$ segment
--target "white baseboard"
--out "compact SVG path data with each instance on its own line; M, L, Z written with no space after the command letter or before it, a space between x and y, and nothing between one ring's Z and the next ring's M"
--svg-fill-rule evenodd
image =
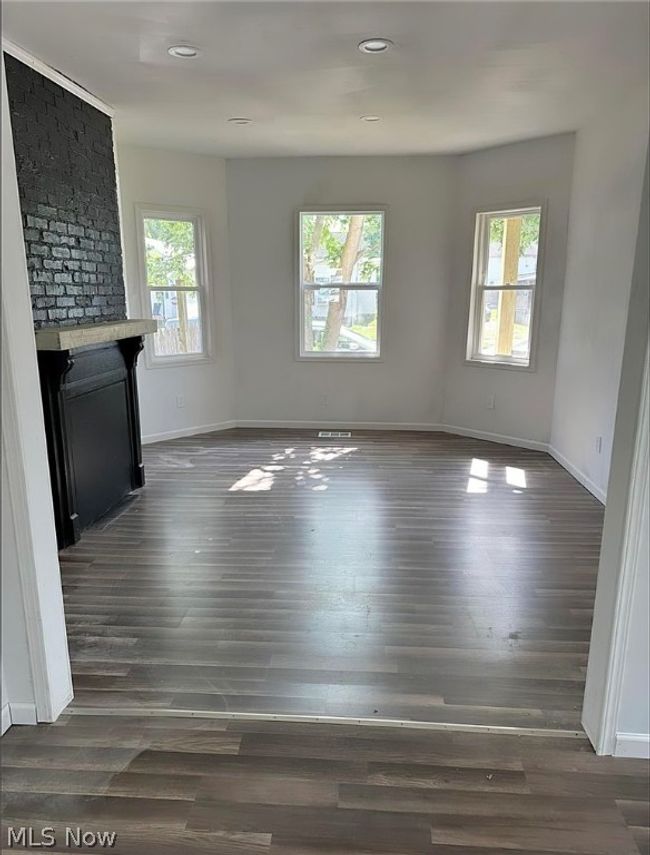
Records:
M594 710L590 704L583 706L581 721L583 729L596 753L600 755L603 754L610 755L613 751L613 747L609 746L606 751L600 740L600 726L598 722L594 720Z
M544 442L495 433L457 426L449 425L441 425L438 429L446 433L458 435L477 439L539 451L548 453L548 444Z
M70 689L58 698L54 699L50 712L51 717L45 718L41 717L40 721L55 722L68 706L74 698L74 693L71 686Z
M8 702L2 706L1 735L5 733L11 725L36 725L38 722L35 703L24 703ZM54 722L73 699L73 693L69 692L61 702L57 704L57 709L53 711L51 719L46 720Z
M12 702L8 703L11 723L13 725L37 725L37 718L36 707L34 703L21 703Z
M650 759L650 734L626 733L617 733L614 752L614 756L619 757Z
M192 436L200 434L216 432L234 428L239 425L234 421L224 421L224 422L185 428L153 434L143 435L141 439L143 445L145 445L167 440Z
M606 501L606 492L593 483L583 472L549 444L545 442L458 426L437 423L381 422L339 420L335 421L323 420L278 420L238 419L211 424L142 436L142 444L146 445L156 442L237 428L300 429L346 430L384 430L438 432L468 437L547 453L552 457L596 498L604 505Z
M331 430L379 430L406 431L442 431L443 427L438 424L430 423L364 422L344 420L333 421L325 420L254 420L236 420L236 426L242 428L318 429Z
M437 423L383 422L371 422L312 420L237 420L236 427L249 428L325 429L338 430L391 430L433 432L441 432L463 436L546 452L548 451L548 445L542 442L455 426Z
M607 494L592 481L577 467L566 458L556 449L553 446L549 445L547 450L550 455L596 498L603 504L606 504Z

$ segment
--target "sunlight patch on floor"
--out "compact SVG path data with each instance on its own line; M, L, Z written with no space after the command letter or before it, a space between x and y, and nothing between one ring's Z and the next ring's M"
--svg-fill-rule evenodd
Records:
M466 492L469 493L483 494L487 492L487 482L476 478L470 477L467 485Z
M478 458L473 458L470 467L470 476L466 488L466 493L481 494L486 494L488 490L489 461ZM505 466L505 479L507 484L512 487L512 494L522 494L522 490L527 488L527 484L526 471L522 468L510 466Z
M521 488L527 488L526 474L525 470L520 468L507 466L506 469L506 482L511 486Z
M320 446L311 448L303 462L299 464L299 470L293 477L296 486L308 486L312 491L323 492L328 489L327 483L330 479L314 464L329 462L344 457L358 450L355 446ZM279 461L295 460L298 455L295 448L287 448L282 452L275 453L271 457L272 463L254 468L231 486L228 492L269 492L276 481L276 475L286 469ZM314 481L318 483L312 485Z
M263 469L256 468L253 469L229 488L229 492L258 492L271 490L275 477L273 472L268 472Z
M314 461L330 461L349 454L358 450L356 447L333 447L321 447L313 448L310 452L310 458Z
M488 477L489 465L488 461L476 458L473 458L470 469L470 475L476 478L486 479Z

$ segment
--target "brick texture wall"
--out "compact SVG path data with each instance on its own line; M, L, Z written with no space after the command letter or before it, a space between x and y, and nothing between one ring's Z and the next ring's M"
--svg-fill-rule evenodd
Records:
M29 277L35 327L102 322L123 319L126 315L111 118L9 55L4 55Z

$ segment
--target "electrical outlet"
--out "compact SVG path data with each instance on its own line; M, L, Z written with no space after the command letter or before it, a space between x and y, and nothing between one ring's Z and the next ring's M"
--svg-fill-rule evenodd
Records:
M496 395L492 394L488 397L487 404L487 408L490 409L495 409L495 396Z
M177 408L184 408L185 406L185 399L183 395L177 395L176 398L176 404Z
M597 436L595 442L595 447L597 455L602 453L602 436Z

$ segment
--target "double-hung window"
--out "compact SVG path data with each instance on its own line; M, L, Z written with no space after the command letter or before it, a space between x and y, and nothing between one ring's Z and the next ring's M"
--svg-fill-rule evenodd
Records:
M379 357L383 274L385 211L378 209L354 210L312 210L299 212L299 301L300 307L299 356L307 359L330 358L375 359Z
M160 365L205 359L208 355L207 331L205 322L207 278L203 222L201 214L169 210L161 211L138 208L139 219L141 262L145 309L158 323L158 329L148 344L148 357L151 364Z
M471 302L467 350L467 360L486 363L530 368L536 299L542 210L540 206L477 213L475 236Z

